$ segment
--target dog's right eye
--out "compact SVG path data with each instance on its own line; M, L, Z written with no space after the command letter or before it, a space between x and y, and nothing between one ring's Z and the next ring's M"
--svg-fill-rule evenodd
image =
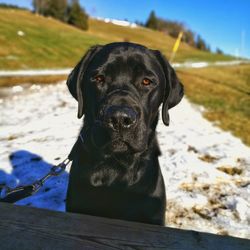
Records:
M146 86L151 84L151 80L147 79L149 78L144 78L141 83L142 83L142 85Z
M105 82L105 77L102 75L98 75L94 77L95 82L101 84Z

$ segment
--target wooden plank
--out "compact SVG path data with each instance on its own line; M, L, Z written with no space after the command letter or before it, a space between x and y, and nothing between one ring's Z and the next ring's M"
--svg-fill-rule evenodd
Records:
M200 249L207 250L250 250L250 241L245 239L230 237L177 229L124 221L114 220L78 214L58 212L28 207L18 206L4 203L0 203L0 250L11 249L26 249L24 250L35 249L69 249L74 250L81 249L88 250L99 249L103 250L108 249L141 249L145 250L154 249L183 250L196 250Z

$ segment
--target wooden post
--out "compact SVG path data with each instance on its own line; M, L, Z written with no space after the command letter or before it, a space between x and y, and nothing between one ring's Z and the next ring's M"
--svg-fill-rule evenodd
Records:
M63 250L68 249L75 250L82 249L86 250L99 249L103 250L108 249L140 249L147 250L151 249L178 250L250 250L250 244L249 240L225 236L214 235L210 234L151 225L109 219L90 216L86 215L58 212L40 209L13 205L4 203L0 203L0 250L12 249L24 250L44 249Z

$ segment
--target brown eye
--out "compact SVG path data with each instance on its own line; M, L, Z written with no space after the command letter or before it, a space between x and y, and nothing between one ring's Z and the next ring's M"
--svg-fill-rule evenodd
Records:
M145 78L142 80L142 84L146 86L146 85L150 85L151 81L147 78Z
M96 77L94 78L97 83L101 83L100 84L105 82L105 79L103 75L96 75L98 76L94 76Z

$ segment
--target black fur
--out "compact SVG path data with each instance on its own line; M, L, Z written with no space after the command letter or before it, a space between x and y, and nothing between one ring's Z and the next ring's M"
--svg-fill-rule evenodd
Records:
M183 87L172 68L161 53L133 43L112 43L104 46L96 46L90 49L77 65L68 78L67 84L70 92L78 101L78 115L79 119L84 114L84 124L80 132L85 141L78 140L77 150L74 154L70 175L66 204L67 211L154 224L164 225L164 217L166 205L165 187L158 160L160 153L155 131L158 120L158 108L163 102L162 117L164 124L169 125L169 117L168 110L179 103L183 96ZM149 79L149 84L142 84L144 78Z

